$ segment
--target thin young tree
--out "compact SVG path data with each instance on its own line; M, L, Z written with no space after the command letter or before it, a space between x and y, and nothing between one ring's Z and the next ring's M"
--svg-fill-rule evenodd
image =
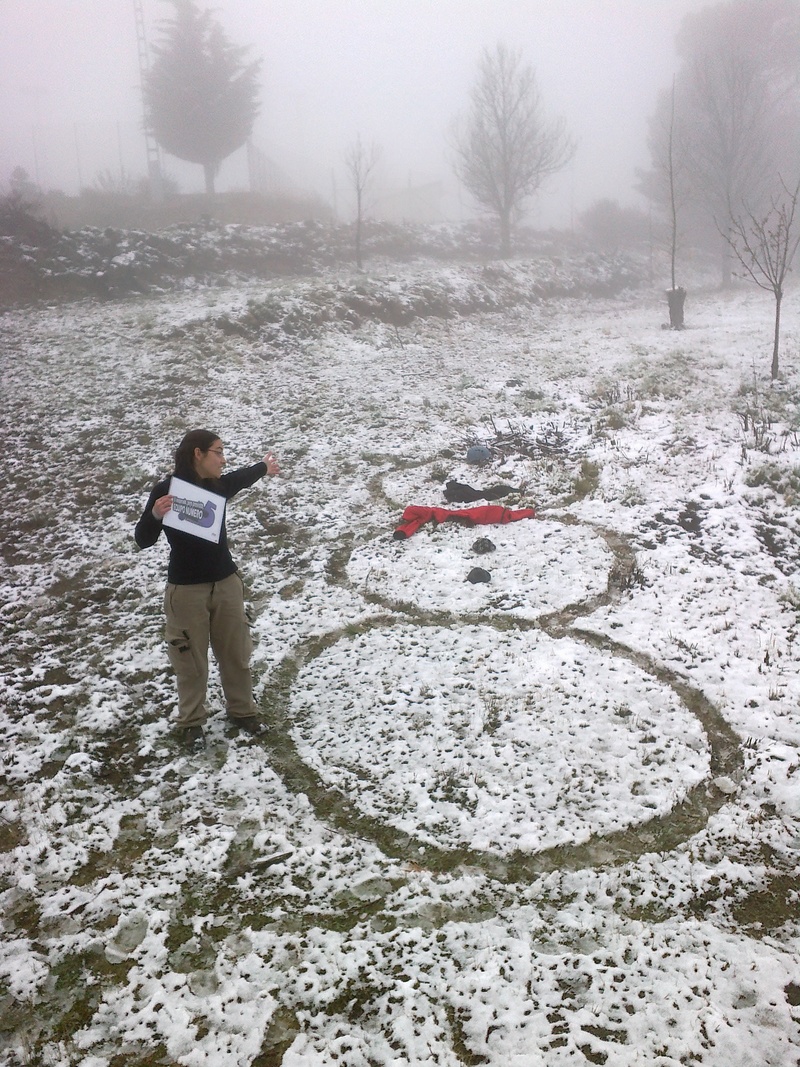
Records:
M678 238L678 202L676 160L675 99L675 84L673 79L671 98L670 121L668 136L668 156L667 163L670 205L670 217L671 243L670 247L671 287L667 294L670 322L672 329L684 329L684 307L686 291L683 287L676 287L676 265Z
M539 190L546 179L566 166L575 154L575 143L569 135L563 117L549 121L544 118L540 92L533 67L523 62L522 53L498 44L493 50L485 49L479 63L478 75L471 92L471 105L466 117L456 121L452 129L453 166L458 178L477 203L496 217L500 231L500 254L510 255L513 226L522 215L526 200Z
M778 377L781 312L785 281L800 243L800 221L797 217L797 208L800 195L800 180L792 191L782 182L783 196L772 196L769 211L758 215L748 212L730 220L728 227L721 231L746 275L762 289L772 292L775 302L775 313L771 373L772 381Z
M741 214L744 204L764 205L777 173L793 172L798 160L800 105L796 75L796 55L788 44L800 29L800 4L795 0L730 0L686 16L676 43L681 62L671 94L661 94L651 125L650 148L655 172L646 178L647 193L669 213L669 190L659 178L664 173L666 132L671 127L680 135L672 147L679 150L681 209L685 229L690 217L693 235L714 241L721 252L722 285L730 284L732 260L728 241L718 239L716 222Z
M346 170L355 201L355 243L356 263L359 270L363 268L363 227L369 204L370 189L381 154L381 148L374 142L364 143L359 133L356 138L347 148L344 161Z
M163 40L153 48L155 57L144 83L145 102L149 123L156 141L167 152L181 159L203 165L206 193L214 195L216 175L223 160L247 142L259 109L257 79L262 61L244 61L249 48L233 45L208 10L201 10L194 0L170 0L175 10L175 18L166 21Z

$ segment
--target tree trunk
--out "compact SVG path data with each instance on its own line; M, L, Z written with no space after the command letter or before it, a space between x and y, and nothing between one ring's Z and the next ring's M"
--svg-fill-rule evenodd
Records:
M362 220L360 214L359 214L356 221L355 242L356 264L359 270L363 268L362 245Z
M205 193L210 196L215 196L215 176L218 168L217 165L211 164L203 164L205 183Z
M510 256L511 252L511 236L510 211L501 211L499 216L500 234L500 254L501 258L506 258Z
M774 294L776 302L775 313L774 339L771 369L771 377L773 381L778 378L779 370L779 346L782 293L780 290Z
M675 329L684 329L684 306L686 295L686 290L682 287L677 287L666 291L668 302L670 321L670 328Z
M730 229L728 229L725 247L721 250L721 285L723 289L731 289L733 282L733 256L730 244L728 240L730 236Z
M359 185L356 189L356 218L355 241L356 265L359 270L363 268L362 257L362 231L364 207L363 202L363 187Z
M673 75L669 133L669 160L668 158L671 219L671 290L676 291L676 274L675 270L677 245L677 212L675 186L674 152L673 148L675 117L675 78ZM681 312L681 326L682 324L682 310Z

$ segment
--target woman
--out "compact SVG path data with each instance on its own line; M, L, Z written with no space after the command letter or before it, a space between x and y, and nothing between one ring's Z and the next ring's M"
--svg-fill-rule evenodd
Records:
M135 540L141 549L154 545L163 528L171 549L164 602L168 655L177 679L179 708L178 725L187 744L194 749L206 747L203 726L207 718L206 701L209 642L218 663L228 718L240 729L257 736L266 729L257 715L252 690L250 659L252 648L249 624L245 613L243 583L228 548L224 514L217 542L191 532L192 522L181 523L181 529L162 523L176 498L169 494L170 478L155 485L135 529ZM280 467L270 451L261 462L223 474L226 463L222 442L217 434L199 428L186 433L175 454L174 476L228 500L266 475L277 475Z

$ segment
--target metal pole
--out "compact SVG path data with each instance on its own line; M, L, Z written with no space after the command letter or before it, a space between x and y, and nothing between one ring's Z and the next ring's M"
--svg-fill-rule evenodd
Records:
M159 146L152 133L145 103L144 89L149 71L149 61L142 0L133 0L137 37L137 43L143 116L144 120L143 125L147 159L147 171L152 199L157 203L162 203L164 196Z

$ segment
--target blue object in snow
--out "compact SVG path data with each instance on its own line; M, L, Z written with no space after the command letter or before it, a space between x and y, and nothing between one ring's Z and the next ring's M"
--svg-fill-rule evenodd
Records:
M491 462L492 456L490 449L482 445L475 445L468 449L466 455L466 461L471 464L478 465L484 465Z

